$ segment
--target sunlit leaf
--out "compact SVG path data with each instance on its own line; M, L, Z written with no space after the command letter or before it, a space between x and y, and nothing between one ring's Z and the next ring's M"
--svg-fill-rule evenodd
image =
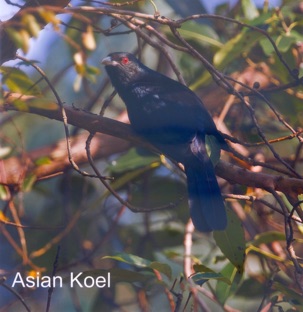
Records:
M51 157L46 156L42 156L44 157L41 157L35 160L35 164L38 166L45 165L53 163L52 162L50 158Z
M241 0L241 2L243 10L245 17L245 18L250 20L255 18L259 16L259 13L255 4L254 1L250 0Z
M36 97L38 98L33 98L26 101L27 104L29 108L36 108L50 110L57 110L58 108L58 104L54 102L54 100L46 98L40 98Z
M21 111L28 112L29 110L29 108L26 102L27 101L25 101L21 99L15 99L11 101L10 102L16 109L17 110L21 112Z
M36 19L32 14L26 14L22 16L22 21L29 33L32 37L38 37L39 33L41 29L39 24Z
M43 6L39 6L37 11L39 15L43 18L46 24L51 23L52 23L55 28L56 30L60 24L60 20L56 17L56 15L53 11L45 9Z
M257 247L253 245L248 245L247 252L248 253L252 251L255 253L256 253L265 257L266 258L281 262L282 262L286 265L291 265L291 261L286 260L281 256L276 255L273 253L267 251L261 248Z
M6 217L1 209L0 214L0 221L4 222L8 222L9 221L9 217L8 219L7 216ZM0 197L3 201L4 200L1 193L2 185L0 185Z
M9 200L11 196L10 193L9 189L5 186L1 184L0 185L0 199L4 201L5 201Z
M78 74L77 74L74 81L73 85L73 89L75 92L79 92L82 85L83 77L82 75Z
M86 30L87 31L82 34L82 41L85 48L92 51L93 50L95 50L96 46L96 41L94 36L93 29L91 25L88 25Z
M7 27L6 30L12 40L18 48L22 49L23 52L26 53L28 52L30 43L29 44L30 36L30 35L27 30L23 29L18 30L18 31L11 27Z

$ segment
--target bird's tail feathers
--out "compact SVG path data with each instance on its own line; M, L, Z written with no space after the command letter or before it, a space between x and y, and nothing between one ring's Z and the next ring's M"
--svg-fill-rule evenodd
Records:
M193 156L191 162L185 164L185 172L187 176L189 203L191 217L196 229L202 232L209 232L215 230L224 230L227 224L227 220L225 208L221 193L215 174L213 166L210 160L207 156L203 156L203 161Z

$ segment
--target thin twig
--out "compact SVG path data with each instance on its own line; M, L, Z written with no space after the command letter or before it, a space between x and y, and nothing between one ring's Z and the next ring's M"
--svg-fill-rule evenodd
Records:
M42 69L32 62L23 57L18 55L16 58L20 59L29 64L34 68L36 69L38 73L42 76L49 86L53 93L61 110L62 118L66 139L68 155L69 162L70 162L74 170L75 170L79 173L84 176L91 177L95 178L96 176L81 170L80 169L76 163L74 162L71 151L71 144L68 126L67 116L64 107L64 105L59 95L46 75L42 70ZM112 177L103 177L110 180L112 180Z
M52 276L52 281L56 273L58 265L60 250L60 245L58 245L56 255L55 260L53 264L53 268L51 278ZM54 286L52 282L51 285L49 289L48 290L48 295L46 308L46 312L49 312L51 300L54 289Z
M27 304L26 303L22 296L11 287L10 287L4 283L5 281L5 279L3 279L0 281L0 285L6 289L18 298L26 310L26 311L31 312L31 310Z
M153 211L170 209L175 208L178 203L169 203L165 205L156 207L148 208L136 207L131 204L127 201L122 198L110 185L106 182L104 178L99 171L99 170L95 164L90 151L90 145L95 133L90 133L87 139L86 145L86 149L88 160L90 164L90 165L96 174L96 175L103 184L108 191L124 206L128 207L132 212L148 212Z

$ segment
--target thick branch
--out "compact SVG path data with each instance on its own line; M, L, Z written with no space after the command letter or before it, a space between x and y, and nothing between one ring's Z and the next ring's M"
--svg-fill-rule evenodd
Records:
M0 161L0 184L3 184L13 186L17 186L21 184L25 177L33 174L37 180L45 179L62 173L71 167L68 157L66 139L62 139L55 144L36 149L22 154L22 158L16 156ZM119 153L127 150L131 145L131 142L101 133L96 133L90 147L91 153L94 159L99 159L106 158L116 153ZM85 144L88 136L87 133L83 133L71 138L71 151L74 162L79 166L87 164L88 162L87 154L85 148ZM122 114L120 118L125 121L127 120L126 114ZM39 160L43 160L43 164L39 164Z
M299 194L303 193L303 179L290 178L279 175L275 175L258 172L253 172L226 162L221 160L216 167L216 171L217 175L223 178L229 182L233 184L238 184L252 187L259 188L266 190L273 190L282 192L291 196L295 198Z
M134 144L150 146L134 134L129 125L124 123L67 106L65 107L68 123L91 132L101 133L96 142L103 142L102 146L96 143L93 147L92 155L97 155L97 157L105 157L128 148L131 143L125 143L125 140ZM260 188L267 190L273 190L280 191L295 198L299 194L303 193L303 180L275 175L262 173L256 173L222 161L220 161L216 168L216 173L221 177L232 183ZM36 174L39 179L45 178L51 175L57 174L70 167L67 157L66 145L63 142L47 149L45 155L50 156L60 154L60 163L56 162L44 165L40 168L33 165L30 169ZM31 171L24 169L25 162L13 157L2 161L0 173L0 183L5 184L16 184L20 183L21 173L26 170L27 174ZM29 106L26 112L57 120L62 121L61 112L57 109L43 109ZM87 136L81 136L74 139L74 146L73 151L76 162L83 163L87 161L84 149L84 143ZM4 111L17 110L12 101L17 98L16 94L8 97L5 105L0 106L0 110ZM37 156L42 157L40 149L40 153L32 153L31 161L33 162ZM21 98L30 102L31 96ZM51 153L52 148L55 148L56 153ZM105 150L104 144L109 147ZM16 163L20 164L17 167Z
M134 134L128 124L128 118L126 113L118 117L121 122L80 110L68 106L65 108L67 119L69 124L87 130L88 132L97 133L91 145L91 153L94 158L105 158L113 154L127 150L130 146L132 141L133 143L149 146ZM0 184L15 186L20 185L25 178L32 173L38 180L47 178L61 173L65 170L71 167L68 157L66 142L65 139L53 145L42 148L22 154L22 157L11 157L0 162ZM38 101L36 97L28 96L22 96L22 100L28 104L26 112L56 120L62 121L62 114L58 107L55 103L49 103L45 109L35 107L30 105L32 100ZM87 134L83 133L71 139L72 152L73 160L79 165L88 163L85 147L85 142L87 138ZM6 104L0 107L0 111L5 111L18 110L14 104L14 100L21 98L19 94L6 95ZM44 158L43 164L38 165L37 160Z
M65 110L68 121L68 124L84 129L92 133L98 132L119 137L119 138L138 143L138 142L142 142L133 132L130 126L124 123L108 118L78 109L66 105ZM28 105L25 112L41 116L60 121L62 121L62 114L59 106L55 103L51 103L46 104L45 108L37 107L37 105L30 105L33 99L37 104L37 97L31 96L26 96L13 93L6 96L5 102L4 106L0 106L0 111L20 111L18 105L14 105L14 101L20 99Z

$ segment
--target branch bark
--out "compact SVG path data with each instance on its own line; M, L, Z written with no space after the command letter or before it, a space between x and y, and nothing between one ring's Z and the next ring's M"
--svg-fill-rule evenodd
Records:
M120 121L115 120L66 106L65 108L68 124L84 129L92 133L97 133L96 137L92 146L92 153L93 157L98 158L107 157L112 154L124 151L132 145L140 145L152 149L152 146L145 142L134 133L129 125L123 123L128 121L126 115L120 116ZM52 146L33 151L28 154L28 159L21 159L17 157L12 157L1 161L0 170L0 184L11 185L18 186L24 177L31 173L35 174L38 179L43 179L58 174L71 167L67 157L66 142L67 141L63 140ZM279 175L257 172L252 172L248 170L226 162L220 161L216 167L216 174L233 184L237 184L270 190L280 191L294 198L299 194L303 193L303 179L290 178ZM38 108L30 105L33 96L22 96L22 100L28 104L28 109L23 113L29 113L42 116L62 122L62 116L59 108ZM87 163L87 159L85 149L86 134L82 134L72 139L72 151L74 159L77 163L82 164ZM5 104L0 106L0 111L16 111L18 110L13 103L16 99L20 98L20 94L10 94L6 96ZM35 164L35 160L47 155L50 159L50 163L39 166Z

